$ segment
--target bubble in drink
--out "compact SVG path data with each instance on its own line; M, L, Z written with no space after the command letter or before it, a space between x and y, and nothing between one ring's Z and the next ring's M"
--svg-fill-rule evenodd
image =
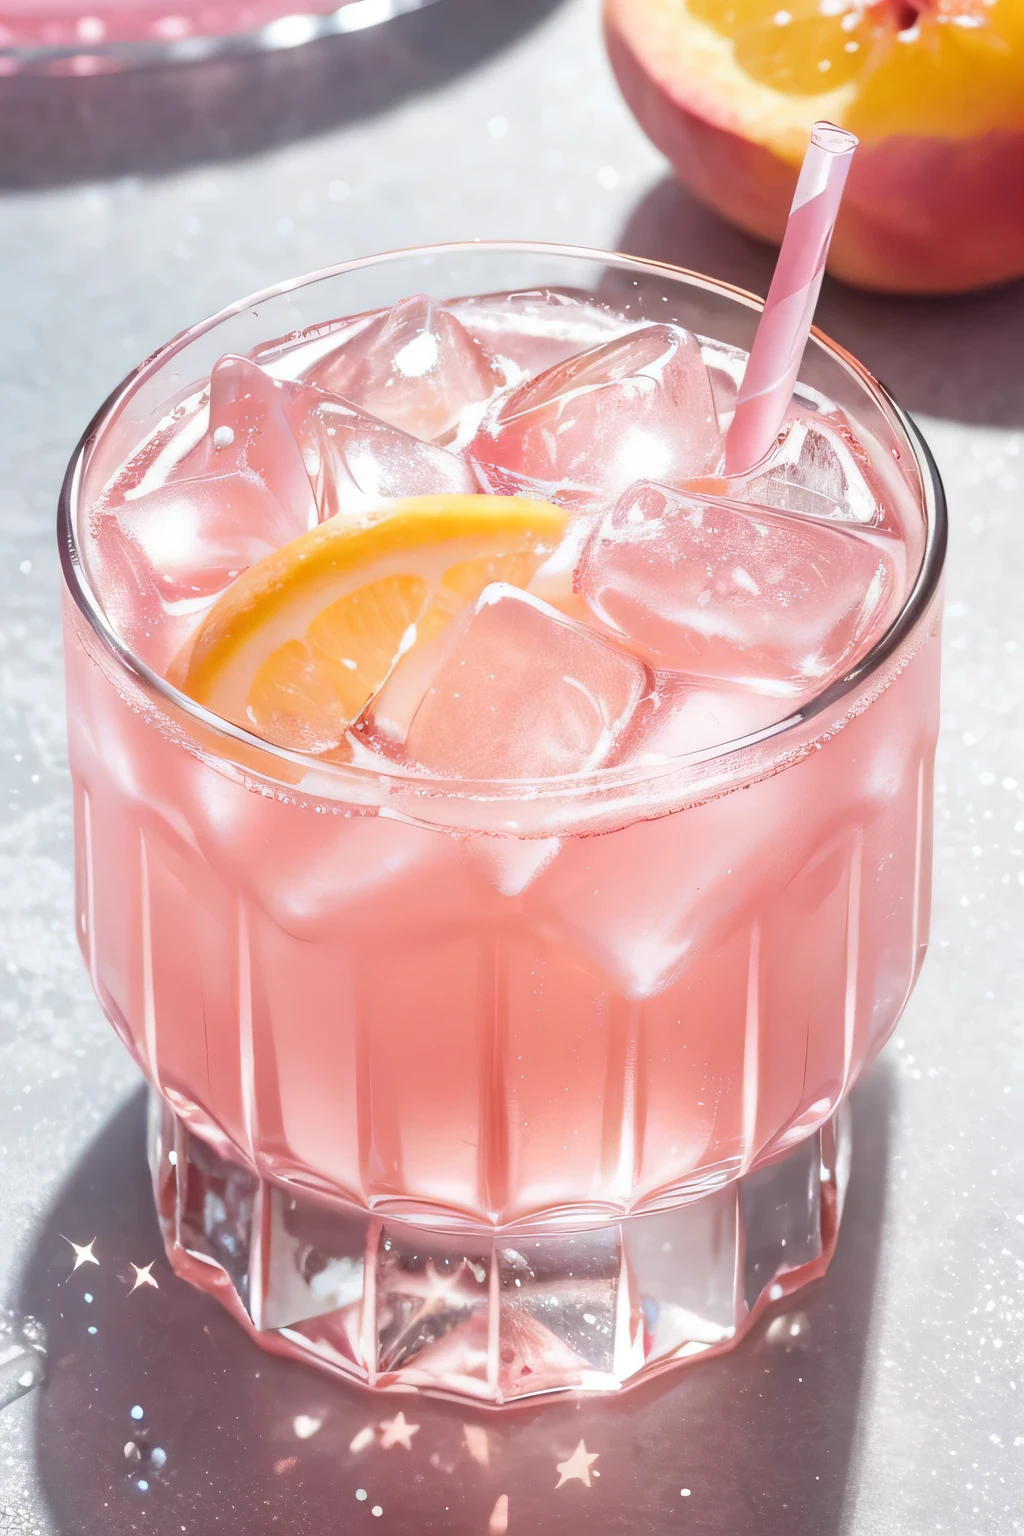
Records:
M881 543L828 523L640 482L622 497L587 547L576 573L576 587L597 617L654 665L686 674L783 694L798 694L818 686L835 674L887 612L895 587L893 563Z
M455 626L446 655L412 720L406 743L408 757L434 773L480 779L537 778L588 771L606 761L647 686L646 671L638 661L531 595L503 583L496 583L485 590L469 614Z
M508 485L508 477L525 479L562 504L580 507L609 504L636 479L649 478L671 483L715 472L721 460L722 444L709 378L698 342L691 334L673 325L653 323L554 366L516 389L482 428L468 450L489 486Z
M416 295L369 319L364 328L306 375L309 382L355 403L379 419L425 441L447 443L455 437L465 416L475 412L474 425L487 401L504 385L506 379L491 356L447 309L426 296Z

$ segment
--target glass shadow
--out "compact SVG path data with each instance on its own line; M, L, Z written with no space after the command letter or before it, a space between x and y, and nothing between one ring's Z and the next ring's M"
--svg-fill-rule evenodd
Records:
M913 298L866 293L826 277L815 318L822 330L851 351L877 376L904 409L977 425L1020 427L1024 421L1024 372L1020 360L1020 338L1024 331L1024 280L974 294L941 298ZM776 258L776 249L740 232L703 205L671 176L656 184L636 205L618 237L618 250L709 273L760 295L767 293Z
M368 1525L414 1536L539 1536L585 1528L589 1536L662 1536L676 1529L728 1536L835 1536L842 1528L885 1204L894 1081L884 1061L871 1070L853 1096L854 1146L852 1177L836 1257L827 1277L770 1313L743 1344L727 1356L670 1373L620 1397L559 1399L542 1407L486 1412L406 1394L376 1395L259 1351L214 1301L175 1278L162 1256L144 1150L145 1095L140 1092L109 1122L71 1176L46 1219L24 1277L20 1306L45 1325L49 1348L49 1380L38 1392L35 1432L38 1486L59 1536L124 1536L144 1528L162 1533L244 1531L247 1536L332 1536ZM76 1262L73 1246L91 1244L96 1263Z

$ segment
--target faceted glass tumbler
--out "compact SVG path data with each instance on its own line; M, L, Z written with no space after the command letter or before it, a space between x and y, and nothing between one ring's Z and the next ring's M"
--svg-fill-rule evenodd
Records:
M151 1103L150 1155L160 1223L171 1264L179 1274L215 1294L264 1347L314 1363L369 1387L427 1389L499 1405L550 1391L616 1389L682 1360L729 1348L770 1304L824 1273L835 1245L849 1165L849 1130L846 1106L781 1160L739 1178L690 1203L596 1227L522 1235L475 1231L456 1236L325 1203L261 1179L192 1134L156 1094Z
M848 1089L891 1032L914 984L927 941L944 505L926 447L884 391L838 347L815 335L799 386L807 403L824 396L845 410L901 533L909 565L906 601L874 649L813 701L757 735L652 766L608 768L561 780L456 782L321 760L272 746L183 697L125 645L90 580L90 508L127 457L155 453L184 412L200 412L212 364L275 342L327 348L342 319L418 292L438 297L543 289L594 295L633 318L675 322L724 344L749 347L758 302L708 279L628 258L553 247L470 245L401 253L349 264L247 300L169 343L125 382L91 424L67 472L60 513L79 940L99 1002L155 1089L153 1172L167 1250L177 1272L220 1298L266 1348L291 1353L375 1387L429 1390L495 1404L558 1390L609 1390L736 1341L764 1305L824 1271L834 1246L847 1164L841 1106Z

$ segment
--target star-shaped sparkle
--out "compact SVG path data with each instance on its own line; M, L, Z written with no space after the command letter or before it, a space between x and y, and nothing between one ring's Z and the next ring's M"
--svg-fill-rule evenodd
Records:
M587 1453L585 1442L581 1440L576 1449L566 1461L556 1464L556 1469L560 1475L556 1489L572 1479L580 1480L587 1487L591 1486L590 1466L598 1459L599 1453Z
M68 1242L75 1254L74 1271L83 1265L90 1263L98 1265L99 1261L93 1253L94 1244L97 1239L92 1239L87 1245L79 1245L65 1237L64 1240Z
M139 1266L130 1261L130 1266L135 1272L135 1280L129 1293L130 1294L142 1286L149 1286L159 1289L158 1282L152 1275L153 1261L145 1266Z
M420 1426L416 1424L410 1424L405 1420L404 1413L400 1411L393 1420L381 1422L381 1444L383 1448L391 1448L400 1444L407 1450L411 1450L412 1436L419 1431Z

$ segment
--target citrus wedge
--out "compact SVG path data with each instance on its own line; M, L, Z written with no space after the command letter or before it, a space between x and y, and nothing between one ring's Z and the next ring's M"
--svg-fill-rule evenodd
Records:
M520 497L458 495L414 498L396 502L375 518L355 523L332 518L249 568L219 599L172 670L171 682L216 714L291 750L332 753L406 652L431 641L493 581L523 587L560 541L568 514L549 503Z

